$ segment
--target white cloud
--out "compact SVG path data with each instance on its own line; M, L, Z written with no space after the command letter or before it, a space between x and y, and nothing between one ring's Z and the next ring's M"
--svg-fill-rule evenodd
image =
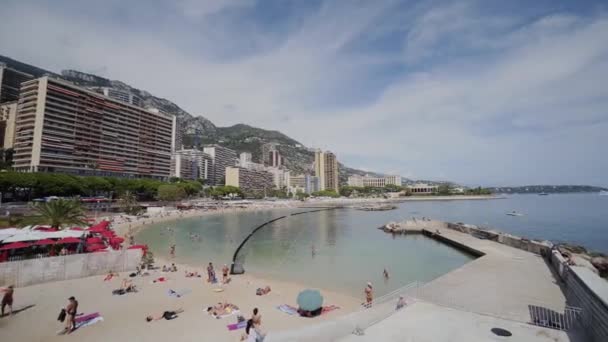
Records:
M406 170L420 178L446 178L466 182L573 182L585 179L592 183L608 185L608 162L591 156L605 140L608 100L608 20L605 16L583 17L573 14L551 14L524 24L520 18L482 15L476 3L458 3L452 6L428 8L412 21L384 20L400 10L393 2L363 2L359 4L328 2L307 16L294 21L287 32L271 32L252 24L253 30L240 32L241 22L220 20L224 10L251 8L249 1L181 1L176 8L190 26L215 14L214 26L202 25L204 32L177 26L163 30L161 25L152 25L148 31L48 10L42 6L18 2L4 5L0 27L0 53L57 71L68 67L85 71L106 70L104 76L120 80L172 100L193 114L206 116L220 126L243 122L271 129L278 129L304 143L322 146L347 157L346 163L369 165L370 170ZM405 43L403 55L369 49L349 49L365 36L369 39L391 32L402 36L394 42ZM335 97L349 95L348 90L359 86L375 95L355 105L326 105ZM216 53L238 45L253 46L248 53L221 60ZM375 89L365 84L377 76L377 70L396 70ZM175 42L190 42L193 48L184 50ZM589 166L574 170L571 164ZM28 25L21 24L28 17Z

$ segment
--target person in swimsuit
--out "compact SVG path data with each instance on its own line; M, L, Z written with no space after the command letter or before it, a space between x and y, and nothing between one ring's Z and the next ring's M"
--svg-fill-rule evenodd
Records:
M5 307L8 306L9 310L9 315L12 315L12 308L14 291L14 287L15 286L11 285L1 291L4 292L1 303L1 313L0 317L3 317L5 312Z
M251 318L252 324L253 322L254 327L259 327L261 324L261 314L259 314L259 312L258 308L254 308L253 310L253 314Z
M67 306L65 310L66 310L66 322L65 331L69 334L75 330L76 328L76 323L75 318L77 313L78 307L78 301L73 296L68 299L69 301Z
M214 268L212 263L210 261L209 264L207 268L208 278L207 282L208 281L210 283L214 283L218 280L216 280Z
M222 281L225 285L228 281L228 277L229 269L227 265L225 263L222 269L222 273L223 277Z
M170 320L174 319L178 317L178 314L185 312L182 308L178 308L178 309L170 311L165 311L161 314L157 316L150 315L146 317L146 321L148 322L155 321L163 319Z
M368 308L372 306L373 296L373 290L371 282L368 282L366 287L364 291L365 292L366 300L366 307L368 307Z
M170 250L170 255L173 259L175 256L175 245L171 245Z

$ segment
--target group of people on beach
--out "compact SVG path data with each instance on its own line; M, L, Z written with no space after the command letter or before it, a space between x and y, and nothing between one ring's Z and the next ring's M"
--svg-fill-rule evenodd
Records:
M209 263L207 267L207 282L210 283L214 284L218 282L213 264L214 263L210 262ZM224 264L221 270L222 272L222 284L227 284L229 283L231 279L229 276L229 272L230 270L227 264Z

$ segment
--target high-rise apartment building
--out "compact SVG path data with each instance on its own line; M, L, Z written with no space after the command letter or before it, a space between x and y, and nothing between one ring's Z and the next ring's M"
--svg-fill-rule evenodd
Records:
M315 174L319 179L319 184L320 190L332 190L338 192L339 190L338 167L338 163L336 157L333 153L328 151L324 152L317 150L315 153Z
M15 124L16 115L17 109L17 100L12 102L7 102L0 104L0 142L2 148L12 148L14 144Z
M235 166L237 162L237 155L235 151L218 145L210 145L204 147L203 151L209 155L213 160L212 164L211 173L209 177L209 181L210 185L220 185L225 184L226 174L226 168Z
M247 169L242 167L227 167L225 172L225 184L228 185L238 187L246 194L264 196L273 188L273 178L272 174L266 171L260 170Z
M210 155L202 151L195 149L184 149L176 151L173 155L171 173L171 177L178 177L184 179L188 179L192 180L201 179L208 181L211 173L213 160Z
M173 116L165 113L154 113L135 106L112 99L62 80L46 76L22 83L16 116L14 153L14 168L19 171L63 172L85 175L95 175L129 177L151 177L163 179L170 176L172 136L174 121Z
M282 189L287 188L290 182L290 171L286 170L282 168L274 167L266 167L265 170L271 174L272 174L274 187L277 189Z
M21 83L31 80L34 78L32 75L7 67L4 63L0 63L0 103L16 101L19 99L19 94Z
M277 149L269 151L269 152L268 158L270 167L281 167L283 163L282 157Z

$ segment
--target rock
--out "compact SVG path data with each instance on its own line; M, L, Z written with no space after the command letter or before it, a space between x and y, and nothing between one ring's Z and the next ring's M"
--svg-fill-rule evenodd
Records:
M604 277L608 277L608 257L594 257L592 258L591 259L591 263L598 271L600 276L606 278Z

